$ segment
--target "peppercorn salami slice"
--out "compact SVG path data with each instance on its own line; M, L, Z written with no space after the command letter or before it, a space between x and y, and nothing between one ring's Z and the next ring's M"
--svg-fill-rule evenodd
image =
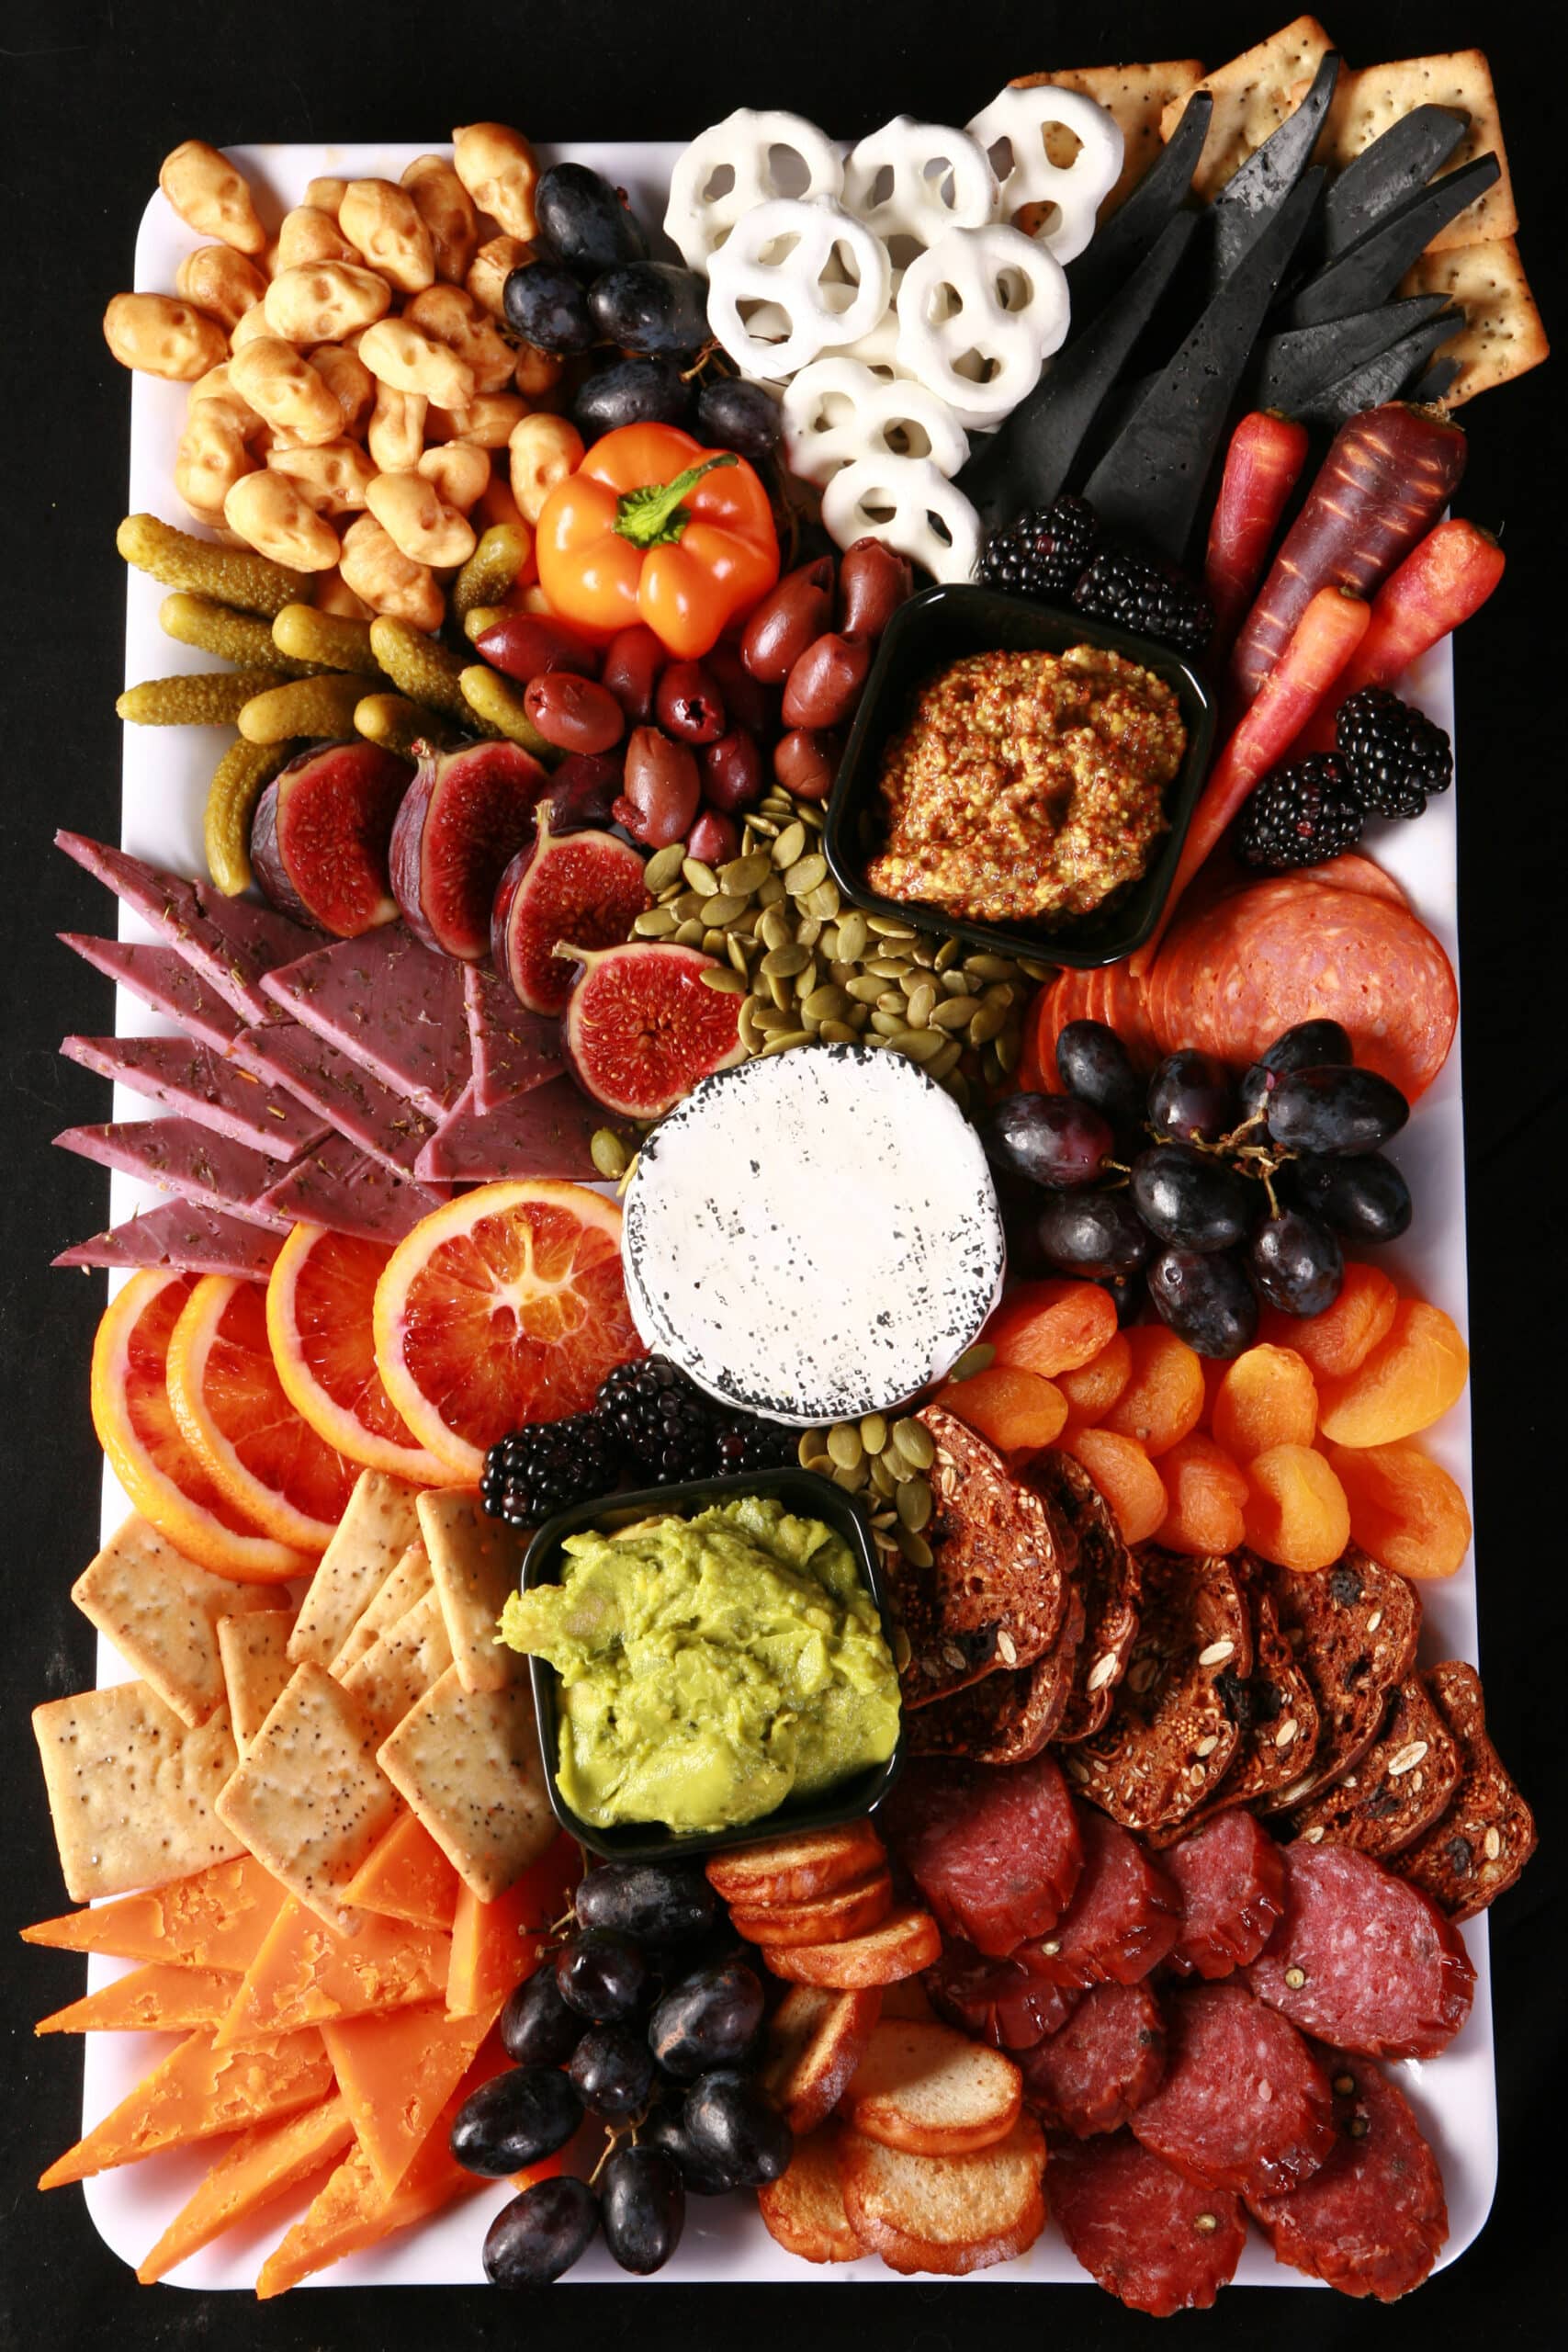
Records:
M973 2037L1016 2054L1030 2050L1066 2025L1079 1996L1075 1990L1033 1975L1021 1959L987 1957L966 1943L957 1942L946 1946L941 1959L925 1972L922 1982L931 2007L938 2014Z
M1461 1750L1461 1776L1456 1797L1438 1824L1397 1858L1393 1869L1427 1894L1456 1923L1476 1916L1517 1880L1536 1847L1537 1836L1532 1813L1506 1770L1486 1732L1482 1685L1473 1668L1461 1661L1446 1661L1425 1671L1424 1682Z
M1474 1972L1457 1931L1425 1894L1371 1858L1348 1847L1295 1845L1285 1849L1286 1913L1265 1951L1247 1971L1252 1992L1303 2030L1341 2051L1387 2057L1433 2057L1445 2049L1471 2013Z
M1076 1588L1069 1590L1062 1626L1054 1644L1032 1668L999 1670L909 1714L908 1739L911 1754L953 1755L993 1766L1027 1762L1048 1743L1067 1703L1085 1624L1085 1608Z
M1047 2127L1081 2138L1117 2131L1156 2089L1166 2066L1166 2032L1159 2006L1145 1984L1110 1984L1089 1990L1060 2030L1020 2058L1024 2099Z
M1021 1955L1032 1971L1055 1982L1081 1987L1106 1983L1133 1984L1146 1976L1170 1951L1179 1931L1181 1904L1174 1883L1125 1829L1100 1815L1085 1811L1079 1822L1085 1860L1073 1899L1059 1922L1045 1936L1029 1944Z
M1137 1632L1142 1570L1138 1558L1122 1540L1116 1521L1088 1472L1069 1455L1048 1450L1032 1465L1027 1478L1070 1530L1077 1550L1075 1586L1085 1609L1086 1622L1077 1654L1071 1690L1053 1736L1058 1746L1077 1744L1103 1727L1112 1711L1115 1687L1124 1675Z
M1247 2238L1240 2199L1229 2192L1194 2184L1127 2132L1080 2140L1053 2139L1050 2145L1051 2205L1071 2253L1101 2287L1131 2309L1163 2318L1183 2309L1208 2309L1234 2275Z
M1440 2170L1403 2094L1368 2061L1348 2062L1329 2052L1337 2139L1334 2150L1313 2177L1287 2196L1258 2200L1252 2208L1280 2262L1325 2282L1346 2295L1392 2301L1426 2279L1449 2234L1449 2221Z
M1067 1763L1074 1788L1129 1828L1149 1832L1182 1823L1220 1786L1237 1750L1241 1730L1220 1677L1246 1679L1252 1667L1251 1619L1240 1579L1227 1559L1178 1556L1149 1546L1143 1548L1140 1622L1126 1675L1115 1690L1111 1718L1102 1730L1076 1747Z
M1285 1870L1282 1851L1249 1811L1230 1808L1162 1853L1162 1867L1176 1887L1181 1906L1180 1925L1167 1962L1178 1974L1217 1981L1260 1955L1284 1913Z
M1288 1817L1292 1835L1309 1844L1331 1843L1348 1846L1383 1860L1404 1849L1444 1814L1459 1785L1461 1770L1459 1747L1418 1676L1403 1681L1391 1695L1381 1733L1357 1765L1332 1787L1316 1794Z
M1166 2003L1167 2065L1160 2086L1135 2113L1131 2127L1141 2141L1190 2178L1250 2198L1283 2195L1315 2171L1335 2145L1330 2087L1323 2068L1300 2032L1238 1983L1190 1986Z
M1297 1575L1248 1559L1248 1572L1273 1599L1280 1624L1317 1703L1320 1729L1316 1749L1296 1778L1257 1799L1260 1812L1288 1811L1343 1777L1366 1753L1381 1729L1389 1695L1413 1671L1422 1604L1413 1586L1352 1545L1337 1565L1323 1574Z
M986 1954L1004 1956L1054 1927L1072 1897L1082 1867L1083 1849L1077 1816L1059 1768L1047 1754L1001 1770L953 1761L913 1759L877 1822L921 1890L946 1935L964 1939Z

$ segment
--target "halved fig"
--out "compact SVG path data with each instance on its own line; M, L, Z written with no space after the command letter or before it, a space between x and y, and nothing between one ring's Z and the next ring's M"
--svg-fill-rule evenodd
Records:
M344 939L396 919L398 910L389 881L389 848L398 809L411 785L408 763L367 741L318 744L293 760L265 789L253 817L251 852L255 876L269 900L282 911Z
M491 910L498 882L512 858L533 842L535 810L550 787L549 775L526 751L509 742L484 742L422 759L391 831L390 886L408 927L424 945L464 961L479 962L489 949Z
M570 960L556 955L557 943L569 938L581 948L598 949L628 941L635 918L648 903L643 860L637 849L606 831L582 831L558 835L552 831L548 802L541 802L536 813L536 840L510 862L497 888L491 922L491 951L495 967L528 1012L557 1014L564 1011L575 978Z
M642 1121L660 1116L704 1079L747 1057L738 1025L741 996L707 987L703 975L721 968L711 956L671 943L635 942L594 952L563 942L558 951L581 966L563 1018L562 1034L569 1062L584 1091L607 1109Z

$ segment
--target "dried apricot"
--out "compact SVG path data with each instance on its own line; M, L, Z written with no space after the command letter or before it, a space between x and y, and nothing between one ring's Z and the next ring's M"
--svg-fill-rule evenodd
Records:
M1051 1381L1015 1366L998 1363L944 1388L937 1400L1002 1453L1035 1451L1053 1443L1067 1419L1067 1404L1061 1391Z
M1320 1383L1319 1430L1326 1439L1355 1449L1392 1444L1432 1425L1458 1401L1467 1382L1469 1359L1466 1344L1455 1323L1444 1311L1419 1299L1401 1300L1387 1333L1348 1378Z
M1151 1457L1163 1453L1199 1425L1206 1398L1201 1360L1193 1350L1163 1324L1138 1326L1125 1334L1131 1347L1133 1368L1129 1383L1102 1421L1105 1429L1135 1440Z
M1158 1473L1142 1447L1133 1439L1096 1427L1071 1430L1057 1441L1058 1450L1069 1453L1089 1474L1116 1518L1123 1541L1131 1545L1145 1541L1159 1530L1168 1511L1168 1498Z
M1472 1537L1471 1515L1461 1490L1445 1468L1410 1443L1396 1443L1380 1447L1347 1448L1330 1444L1325 1451L1348 1496L1352 1539L1382 1566L1414 1579L1439 1579L1456 1574L1468 1553Z
M1160 1457L1157 1467L1168 1498L1168 1511L1159 1530L1161 1545L1174 1551L1212 1557L1229 1554L1242 1544L1245 1534L1244 1509L1248 1492L1247 1474L1214 1440L1195 1432L1179 1441Z
M1349 1509L1345 1491L1326 1456L1311 1447L1283 1443L1258 1454L1247 1467L1248 1494L1245 1507L1246 1543L1263 1558L1297 1573L1326 1569L1341 1557L1350 1536Z
M1280 1444L1311 1445L1317 1423L1317 1395L1312 1373L1304 1359L1291 1348L1260 1343L1242 1352L1226 1365L1213 1401L1211 1426L1215 1440L1236 1462L1247 1463L1258 1454Z
M1118 1331L1089 1363L1057 1374L1057 1383L1067 1400L1070 1420L1081 1426L1099 1422L1122 1396L1133 1374L1133 1351L1126 1335Z
M984 1340L995 1348L998 1362L1026 1370L1048 1380L1088 1363L1107 1345L1117 1330L1116 1306L1108 1293L1096 1283L1050 1280L1023 1282L1012 1286L984 1331Z
M1318 1379L1341 1379L1355 1371L1391 1328L1398 1304L1398 1292L1391 1278L1380 1269L1361 1262L1346 1263L1341 1290L1333 1306L1315 1317L1296 1319L1271 1308L1262 1318L1261 1335L1267 1341L1289 1348L1303 1358Z

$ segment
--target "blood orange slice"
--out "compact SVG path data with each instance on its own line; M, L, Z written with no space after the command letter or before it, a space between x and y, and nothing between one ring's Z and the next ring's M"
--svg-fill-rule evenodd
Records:
M232 1277L207 1276L197 1282L175 1328L168 1348L168 1390L175 1419L191 1447L231 1502L276 1538L308 1553L320 1554L334 1532L361 1467L325 1442L292 1407L279 1381L267 1338L265 1291L260 1283Z
M90 1408L99 1442L131 1505L185 1555L218 1574L242 1581L277 1582L308 1571L310 1559L259 1530L223 1493L184 1436L176 1421L167 1387L167 1356L172 1335L197 1282L186 1273L149 1270L134 1274L109 1304L94 1341Z
M390 1247L303 1223L296 1225L271 1271L266 1292L266 1328L275 1365L287 1397L321 1438L352 1461L424 1486L452 1483L453 1468L417 1442L389 1398L376 1366L372 1311L377 1283L391 1254Z
M643 1351L627 1306L621 1269L621 1211L600 1194L566 1182L535 1181L481 1186L434 1211L396 1247L378 1285L375 1305L376 1358L389 1397L416 1437L466 1479L478 1479L489 1444L520 1424L558 1419L587 1408L606 1372Z

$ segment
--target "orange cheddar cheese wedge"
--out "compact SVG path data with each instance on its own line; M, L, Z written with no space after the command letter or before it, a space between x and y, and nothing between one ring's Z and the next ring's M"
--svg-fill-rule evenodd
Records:
M397 2189L456 2087L472 2064L501 2007L499 2001L486 2013L448 2018L442 2005L422 2006L323 2025L321 2030L338 2086L348 2103L357 2139L386 2197Z
M275 2037L310 2025L404 2007L438 1996L446 1984L450 1939L441 1932L369 1916L355 1939L342 1938L292 1896L284 1902L257 1955L232 1996L215 2038L219 2050Z
M283 1886L249 1855L211 1866L184 1879L23 1928L22 1939L53 1948L95 1952L145 1962L181 1962L243 1973L254 1958L284 1897Z
M332 2070L320 2033L313 2029L260 2047L218 2052L209 2030L198 2030L182 2042L100 2123L43 2174L39 2186L47 2188L75 2181L163 2151L244 2128L318 2104L332 2092Z
M154 1962L135 1970L39 2021L35 2034L107 2030L173 2030L186 2033L197 2027L216 2026L232 2005L241 1980L234 1973Z
M226 2149L137 2269L138 2280L153 2283L226 2231L241 2223L342 2155L353 2141L353 2126L344 2099L336 2096L293 2116L248 2129Z
M465 1884L458 1889L446 2000L449 2015L467 2016L494 2009L537 1964L544 1935L568 1907L581 1874L579 1849L564 1832L535 1864L528 1867L508 1891L491 1902L482 1901Z
M392 1824L343 1892L343 1900L351 1905L415 1925L447 1930L452 1928L459 1880L454 1867L415 1815L406 1811Z

